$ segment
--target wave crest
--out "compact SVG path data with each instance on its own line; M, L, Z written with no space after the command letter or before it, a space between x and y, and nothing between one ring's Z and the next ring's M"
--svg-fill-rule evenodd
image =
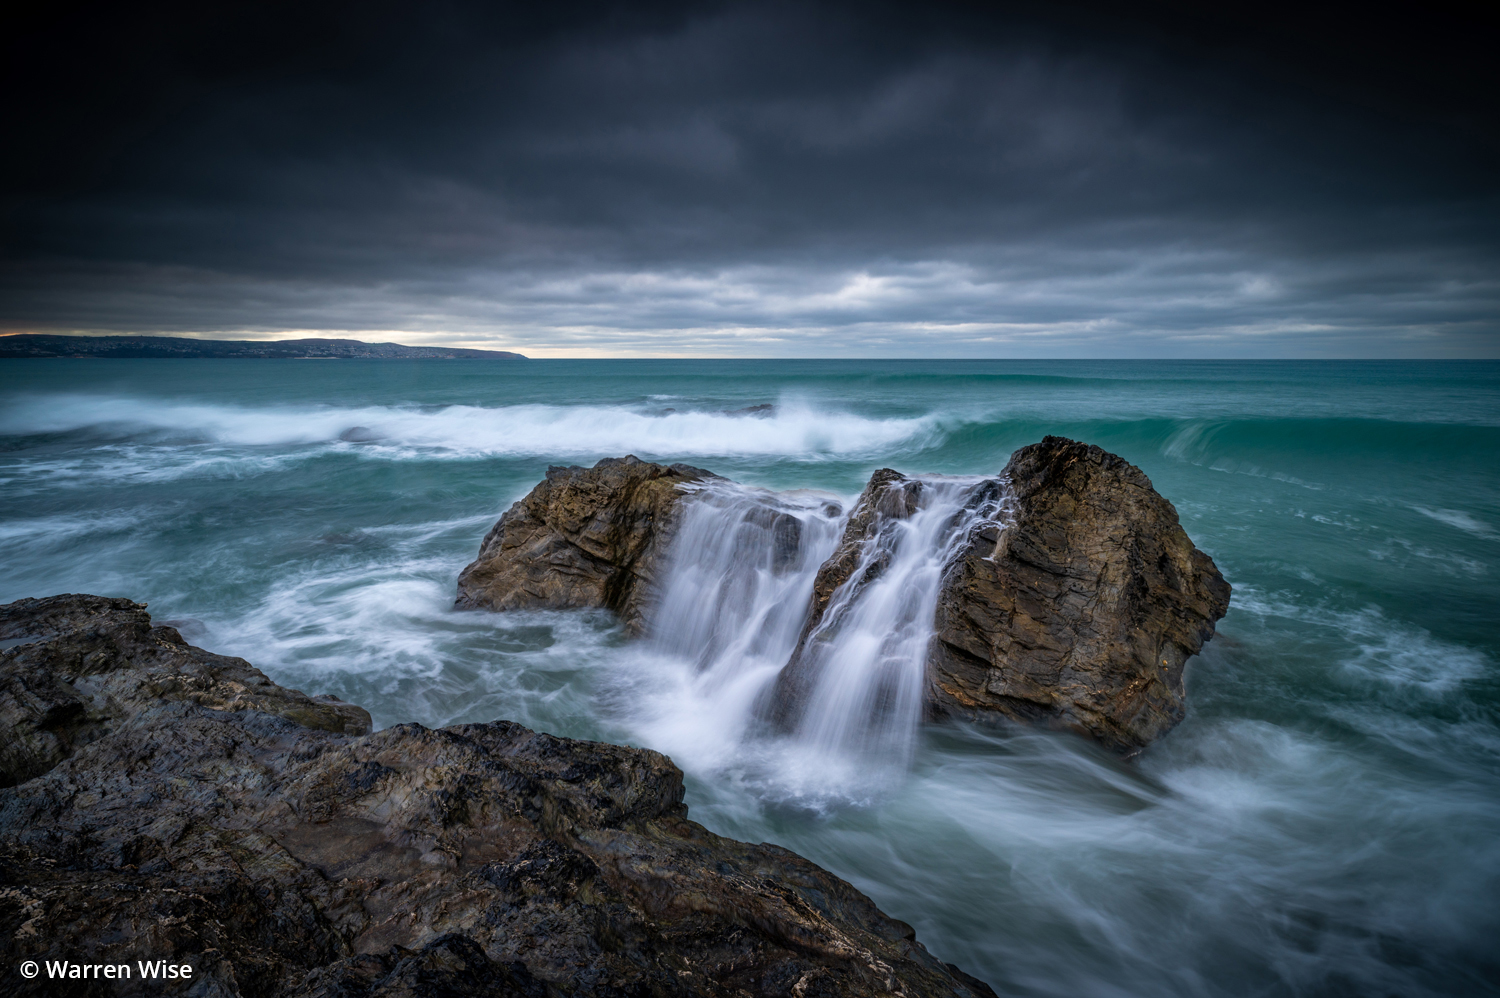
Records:
M378 456L524 457L635 453L645 455L767 456L809 460L873 456L898 449L917 450L941 444L947 433L938 416L877 418L798 403L778 405L769 413L748 414L709 411L651 412L622 405L521 405L489 407L459 404L440 407L251 407L154 401L125 397L51 395L23 400L0 412L0 435L21 436L49 434L88 435L114 440L150 440L160 443L212 443L250 447L323 445L361 449Z

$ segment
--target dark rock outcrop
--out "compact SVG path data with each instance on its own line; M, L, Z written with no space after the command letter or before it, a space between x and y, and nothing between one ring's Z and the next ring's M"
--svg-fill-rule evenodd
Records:
M974 487L966 507L978 513L943 576L928 659L927 714L975 720L999 719L1077 731L1124 755L1132 755L1176 724L1184 713L1183 666L1198 651L1227 609L1231 589L1209 558L1191 544L1174 510L1138 468L1096 447L1052 436L1016 452L1000 477ZM763 713L781 730L794 730L814 691L823 661L814 643L820 633L837 632L840 622L826 619L831 605L846 607L890 564L889 532L918 509L925 483L889 469L876 471L851 513L838 547L817 573L808 619L800 640L770 694Z
M1003 527L978 528L947 573L939 600L929 672L931 705L936 712L968 718L995 716L1078 731L1123 754L1132 754L1177 724L1184 712L1183 664L1199 651L1228 607L1231 589L1208 556L1196 549L1180 525L1176 511L1137 467L1094 446L1051 436L1014 454L1002 475L1010 506Z
M671 537L683 484L717 478L707 471L681 464L664 466L629 457L600 460L593 468L549 467L545 480L508 510L482 540L478 556L459 576L457 605L464 608L515 609L607 608L616 612L632 633L640 633L655 576Z
M0 930L11 993L380 998L415 996L874 996L987 996L989 988L929 956L905 924L889 918L851 886L783 848L724 840L686 818L681 771L656 752L552 737L503 721L430 730L413 724L362 735L368 720L357 708L277 688L244 662L192 648L130 601L68 595L0 606L0 631L10 644L0 657L0 744L23 747L5 758L19 784L0 790ZM26 981L12 970L24 959L94 964L165 960L194 968L188 980Z
M5 648L0 692L0 787L11 786L47 772L77 749L110 733L142 710L168 702L188 702L219 711L253 710L281 716L307 727L348 734L368 733L372 720L364 709L329 696L313 697L275 685L264 674L242 659L217 655L187 644L173 626L152 626L144 605L92 596L60 596L42 600L23 600L0 608L0 640Z

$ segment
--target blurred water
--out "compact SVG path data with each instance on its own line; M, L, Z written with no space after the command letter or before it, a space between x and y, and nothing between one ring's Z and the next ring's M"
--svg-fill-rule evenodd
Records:
M1496 993L1500 928L1500 641L1500 365L1489 363L524 362L70 361L0 361L0 600L77 590L146 599L159 619L179 619L194 643L249 658L279 682L364 703L382 725L511 718L548 731L662 747L689 773L692 816L725 835L783 843L856 883L939 954L1008 993L1044 995L1406 995ZM748 739L715 720L714 705L747 693L712 663L776 658L776 648L743 646L747 624L664 643L628 643L606 615L453 613L454 579L500 511L540 479L547 466L622 454L699 464L754 489L810 491L778 500L812 525L829 495L847 506L876 467L950 476L995 475L1012 450L1051 432L1095 442L1143 467L1236 588L1217 638L1189 665L1187 721L1128 766L1070 737L946 728L923 731L910 761L877 779L785 741ZM730 414L761 402L778 405L769 416ZM749 602L771 613L779 602L767 592Z

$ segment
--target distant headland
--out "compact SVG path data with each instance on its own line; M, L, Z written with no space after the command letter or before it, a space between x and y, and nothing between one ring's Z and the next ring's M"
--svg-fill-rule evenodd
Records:
M37 334L0 335L0 358L85 358L280 359L466 359L525 360L524 356L515 352L443 347L414 347L391 343L367 343L359 340L315 338L273 341L211 340L163 336L96 336Z

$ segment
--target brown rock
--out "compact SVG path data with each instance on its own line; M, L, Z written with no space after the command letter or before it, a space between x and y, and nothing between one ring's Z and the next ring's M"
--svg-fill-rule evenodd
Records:
M1228 607L1231 589L1210 558L1191 544L1172 506L1137 467L1094 446L1050 436L1015 453L1001 476L1014 507L1003 530L978 528L947 574L939 601L929 675L934 711L966 718L993 716L1082 732L1123 754L1133 754L1176 724L1184 714L1183 666L1201 648Z
M89 982L70 991L47 979L9 978L13 994L84 994L389 998L425 996L875 996L984 998L990 989L929 955L905 924L887 917L851 886L783 848L724 840L686 818L681 771L656 752L552 737L503 721L433 730L409 724L363 735L348 733L347 709L276 688L246 664L180 645L129 601L70 595L0 607L5 635L38 638L0 654L0 744L24 743L22 783L0 790L0 957L9 968L25 960L121 964L160 959L193 967L188 980Z
M704 470L681 464L664 466L629 457L600 460L592 469L549 467L545 480L509 509L483 539L477 558L459 576L457 606L498 610L521 609L607 608L616 612L633 634L641 631L654 577L675 525L677 504L684 495L681 484L718 477Z

